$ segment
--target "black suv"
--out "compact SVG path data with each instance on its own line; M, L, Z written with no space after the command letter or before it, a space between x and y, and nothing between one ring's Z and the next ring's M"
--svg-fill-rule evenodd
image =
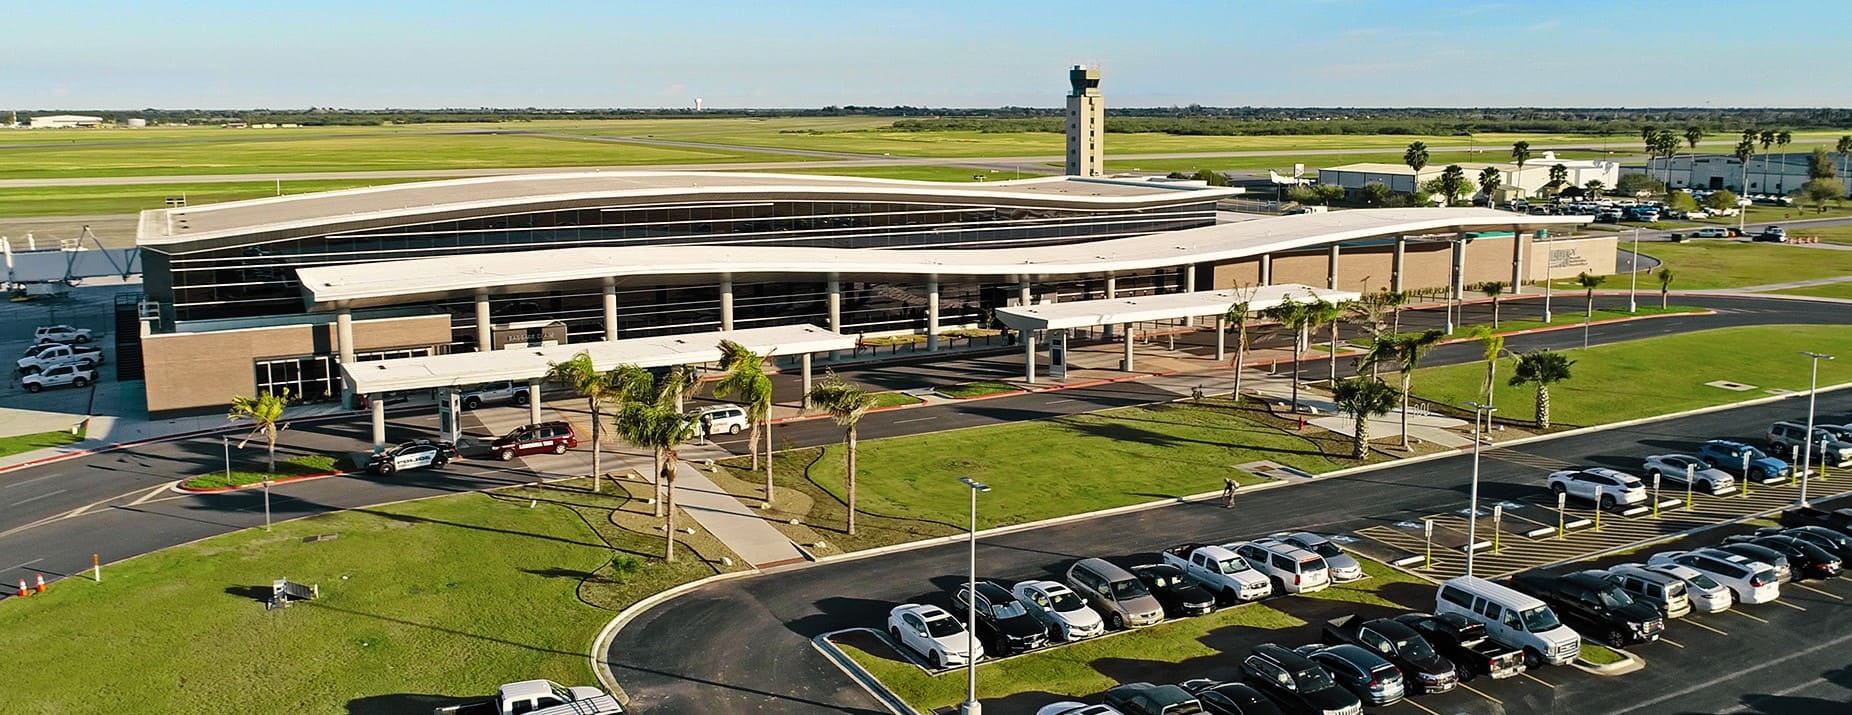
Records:
M1745 543L1763 547L1779 553L1788 560L1796 578L1828 579L1839 575L1842 569L1842 559L1835 553L1809 540L1785 535L1734 535L1725 539L1726 544Z
M1135 575L1161 604L1167 616L1173 618L1206 615L1216 606L1214 596L1190 579L1181 569L1169 564L1148 564L1130 567L1129 571Z
M1455 664L1437 654L1426 639L1406 624L1386 618L1365 621L1352 616L1345 616L1328 622L1323 631L1325 641L1358 645L1390 661L1405 675L1411 692L1436 693L1452 690L1459 681Z
M1177 685L1157 685L1146 682L1137 682L1116 686L1107 690L1104 696L1104 704L1126 715L1198 715L1204 712L1198 699Z
M976 584L977 594L975 607L977 634L984 641L987 651L1001 656L1021 653L1041 647L1047 643L1048 634L1047 627L1036 617L1008 590L993 582L980 581ZM966 613L969 606L969 587L961 584L953 598L957 613Z
M1324 667L1308 658L1278 644L1263 643L1253 647L1240 666L1244 679L1283 705L1291 712L1318 715L1361 715L1362 703L1358 697L1338 685Z
M1540 571L1531 571L1512 577L1512 586L1517 590L1533 595L1552 607L1560 615L1591 627L1612 645L1656 641L1662 633L1664 626L1663 616L1655 606L1635 601L1616 585L1597 575L1586 573L1561 575Z

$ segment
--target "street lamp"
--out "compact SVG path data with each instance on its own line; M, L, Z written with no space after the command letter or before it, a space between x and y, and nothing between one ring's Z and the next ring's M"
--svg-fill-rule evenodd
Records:
M1496 411L1496 407L1467 402L1475 411L1475 425L1472 472L1469 501L1469 536L1467 544L1466 576L1474 575L1474 558L1477 548L1476 530L1477 516L1477 504L1480 468L1480 453L1482 444L1481 417L1489 427L1490 416Z
M982 709L975 695L975 614L976 610L975 585L976 579L975 552L977 523L976 516L977 493L990 491L990 486L967 477L960 477L959 482L967 486L970 493L969 560L969 576L967 598L967 620L965 626L967 633L966 668L967 672L967 700L960 705L959 715L980 715Z
M1807 507L1807 473L1815 416L1815 406L1817 394L1817 382L1818 364L1821 359L1833 360L1833 355L1802 351L1801 354L1811 359L1811 371L1809 397L1809 407L1806 428L1802 442L1802 456L1800 465L1801 475L1801 485L1798 497L1798 506ZM1823 446L1822 457L1824 463L1825 456Z
M1632 250L1629 263L1630 267L1629 310L1630 314L1637 312L1636 293L1638 280L1639 258L1638 246L1640 235L1640 230L1637 226L1633 233Z

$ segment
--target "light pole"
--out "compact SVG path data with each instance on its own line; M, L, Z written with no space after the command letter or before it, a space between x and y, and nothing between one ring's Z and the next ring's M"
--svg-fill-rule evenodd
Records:
M1480 452L1482 444L1481 418L1487 423L1497 408L1472 402L1466 403L1475 409L1475 427L1472 471L1469 502L1469 535L1467 546L1466 576L1474 576L1474 558L1477 548L1476 530L1477 516L1477 503L1480 467Z
M1548 246L1546 241L1545 272L1544 281L1545 285L1545 298L1543 308L1543 322L1547 327L1552 321L1553 267L1553 251Z
M960 705L959 715L980 715L982 709L975 695L975 602L975 583L976 579L975 552L977 523L976 516L977 493L990 491L990 486L967 477L960 477L959 482L967 486L970 493L969 566L966 630L967 634L966 667L967 673L967 700Z
M1802 440L1802 456L1800 465L1801 475L1801 485L1798 497L1798 506L1808 506L1807 495L1807 472L1808 462L1811 456L1811 442L1814 428L1818 365L1821 359L1831 360L1835 357L1831 355L1804 351L1800 353L1810 358L1811 364L1809 399L1809 407L1805 435ZM1823 445L1822 452L1823 463L1825 455Z
M1638 246L1640 235L1640 229L1636 227L1633 233L1632 250L1630 260L1629 314L1637 312L1636 293L1638 280L1639 259Z

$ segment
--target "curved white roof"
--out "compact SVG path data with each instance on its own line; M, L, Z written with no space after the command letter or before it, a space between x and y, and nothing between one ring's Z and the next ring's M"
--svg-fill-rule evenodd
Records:
M646 276L696 276L885 275L1005 277L1100 274L1215 262L1370 238L1579 225L1591 219L1578 216L1532 216L1479 208L1409 208L1357 210L1275 217L1124 238L1054 246L925 250L713 245L529 250L298 269L298 277L310 305L330 307L343 302L353 307L410 302L420 298L566 282Z

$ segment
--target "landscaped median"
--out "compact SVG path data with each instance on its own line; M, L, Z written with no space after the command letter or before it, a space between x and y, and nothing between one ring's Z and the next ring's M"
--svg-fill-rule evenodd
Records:
M268 478L272 483L324 476L329 476L340 473L336 458L324 455L297 455L278 459L273 473L260 470L236 469L228 472L222 469L192 477L182 482L181 488L191 491L222 491L260 483Z
M1021 392L1022 388L1005 382L997 381L981 381L937 388L935 392L948 398L955 399L969 399Z

